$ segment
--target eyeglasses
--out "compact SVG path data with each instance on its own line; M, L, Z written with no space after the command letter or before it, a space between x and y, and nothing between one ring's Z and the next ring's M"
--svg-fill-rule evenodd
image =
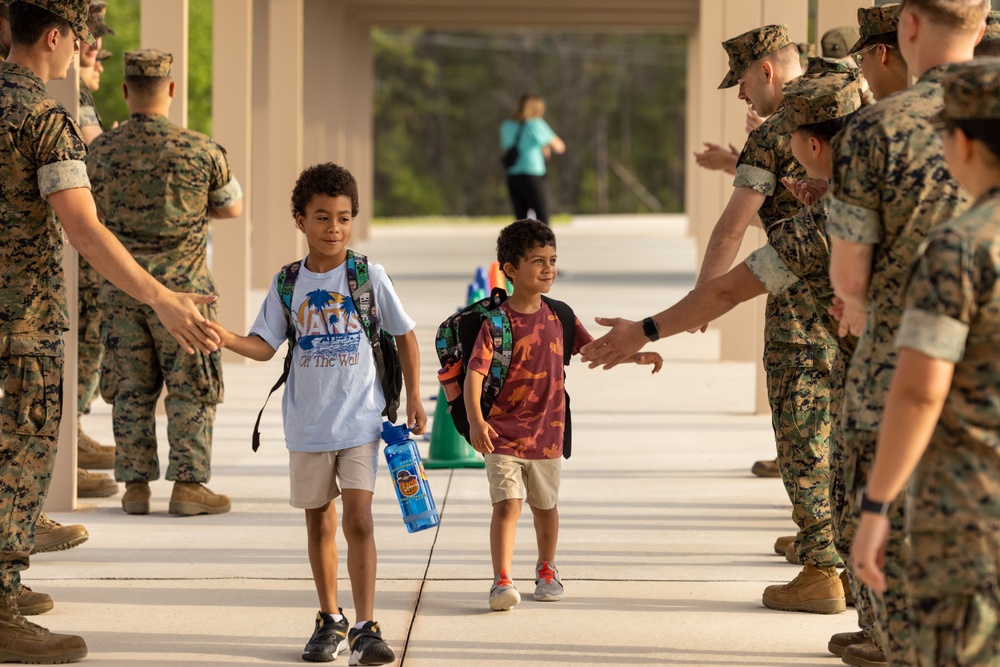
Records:
M874 44L851 55L855 63L860 66L863 60L863 55L867 52L871 51L879 46L883 46L887 51L891 49L895 48L895 46L887 44Z

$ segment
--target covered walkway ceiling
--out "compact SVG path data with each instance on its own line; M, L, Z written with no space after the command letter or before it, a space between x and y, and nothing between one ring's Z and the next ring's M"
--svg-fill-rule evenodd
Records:
M691 32L698 26L701 1L697 0L553 0L543 3L533 0L346 0L346 13L350 19L365 24L392 27L419 25L439 29L473 29L538 28L576 30L616 30L670 32Z

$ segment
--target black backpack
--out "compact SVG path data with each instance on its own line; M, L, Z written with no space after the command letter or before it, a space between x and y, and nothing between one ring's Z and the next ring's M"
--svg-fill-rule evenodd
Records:
M482 414L487 417L504 384L511 361L513 345L509 319L500 306L508 298L503 288L494 288L490 296L461 309L441 323L435 338L435 348L441 367L439 379L444 387L449 412L457 430L466 440L470 441L468 417L462 392L470 358L483 323L488 322L490 326L494 352L490 372L484 379L481 401ZM542 296L543 302L550 307L559 319L563 330L563 365L569 365L575 344L576 317L571 308L565 303ZM570 399L566 392L566 406L563 457L570 458L572 442Z
M382 414L391 422L395 422L403 385L402 372L394 337L380 328L373 296L372 284L369 279L367 257L348 249L347 256L347 274L351 297L367 338L370 342L379 380L385 397L386 407ZM278 289L286 319L288 344L282 374L271 389L259 413L254 427L252 443L253 451L257 451L260 443L259 424L265 407L271 395L286 382L290 370L295 342L295 329L291 308L291 304L295 284L302 261L297 261L282 267L278 275Z
M518 145L520 139L524 128L524 124L523 120L519 125L513 144L502 156L501 161L504 167L508 169L516 163L520 155Z

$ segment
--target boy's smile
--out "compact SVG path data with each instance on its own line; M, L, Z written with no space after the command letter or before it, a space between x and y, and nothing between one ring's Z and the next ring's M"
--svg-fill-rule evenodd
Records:
M347 248L351 235L352 207L350 198L344 195L333 197L321 194L315 194L305 208L305 215L296 215L296 226L305 234L309 248L309 252L306 262L306 269L318 273L325 273L338 267L346 260Z

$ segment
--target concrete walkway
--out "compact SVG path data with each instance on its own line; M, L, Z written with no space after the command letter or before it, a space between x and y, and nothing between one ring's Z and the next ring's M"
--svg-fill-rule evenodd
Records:
M574 457L565 464L560 507L562 524L558 563L568 592L562 603L532 602L535 554L530 514L520 524L513 575L526 601L509 613L491 613L486 602L491 579L488 542L490 507L482 470L428 471L442 519L440 529L407 535L387 476L381 472L374 505L380 564L376 608L385 636L407 667L490 665L839 665L825 649L833 632L855 630L853 612L832 616L774 612L760 606L764 586L790 580L798 570L770 551L775 537L793 532L788 501L778 481L753 478L748 472L751 461L774 454L768 418L743 414L752 407L753 364L717 363L718 340L710 333L657 343L669 363L658 377L630 366L607 372L571 365L568 380L574 407ZM288 506L287 457L281 439L280 400L274 396L262 424L264 443L259 454L249 451L253 420L281 366L279 356L269 364L226 366L226 399L217 416L212 489L232 495L234 511L217 517L174 518L166 514L170 485L156 482L151 516L129 517L120 511L120 497L85 502L78 513L52 515L60 521L86 523L91 541L69 552L35 556L24 581L56 598L56 610L36 619L53 630L81 633L88 640L92 665L297 665L317 609L307 558L302 514ZM565 272L552 294L571 303L585 324L598 314L641 317L682 297L693 283L694 249L681 218L580 219L558 228L560 265ZM398 228L377 228L372 240L354 245L387 267L411 315L417 320L422 349L422 387L429 415L434 411L436 357L431 343L437 324L460 304L475 266L491 261L497 227ZM88 433L110 442L110 408L100 402L84 421ZM342 605L354 621L346 568L342 568Z

